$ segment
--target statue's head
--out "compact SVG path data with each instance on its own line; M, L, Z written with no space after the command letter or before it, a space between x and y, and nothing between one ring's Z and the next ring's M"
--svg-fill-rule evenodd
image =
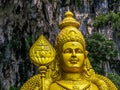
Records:
M62 66L63 71L72 72L80 72L80 71L85 59L84 50L82 44L78 42L74 41L70 42L68 42L63 45L61 54L60 55L61 58L60 59L61 62L60 62Z
M56 47L59 59L60 64L61 62L61 66L63 70L63 71L70 72L80 72L82 67L84 66L82 65L84 65L87 54L87 52L85 48L85 43L84 38L82 34L78 29L80 25L73 17L73 14L69 11L65 13L65 17L64 20L60 23L60 27L61 31L58 36L56 42Z

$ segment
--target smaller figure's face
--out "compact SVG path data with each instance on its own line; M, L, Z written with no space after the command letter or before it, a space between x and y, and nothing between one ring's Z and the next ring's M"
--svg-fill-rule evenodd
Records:
M67 72L80 72L82 66L85 58L83 46L78 42L68 42L64 44L63 47L62 53L61 56L61 65L63 70Z

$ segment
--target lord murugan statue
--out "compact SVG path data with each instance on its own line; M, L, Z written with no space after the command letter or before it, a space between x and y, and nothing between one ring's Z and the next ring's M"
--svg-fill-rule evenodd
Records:
M65 14L65 18L63 20L59 25L60 30L61 30L59 34L55 43L55 50L46 38L42 35L38 38L38 39L33 45L30 50L30 58L33 63L37 66L40 72L40 74L38 74L30 78L21 88L21 90L117 90L116 86L107 78L104 76L96 74L92 66L91 65L89 60L87 56L88 52L86 49L85 41L83 36L79 29L78 29L80 25L73 17L73 13L69 11L68 10Z

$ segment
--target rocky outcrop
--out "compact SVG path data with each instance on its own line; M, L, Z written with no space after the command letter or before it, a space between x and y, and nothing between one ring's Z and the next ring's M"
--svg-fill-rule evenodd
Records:
M29 57L29 50L31 46L35 41L38 37L39 35L43 34L50 42L54 47L54 42L59 31L58 27L58 23L60 22L63 17L64 13L68 8L69 5L70 10L74 12L76 16L76 17L79 21L84 23L84 25L83 29L86 29L87 27L88 20L90 20L89 16L94 17L97 13L98 12L95 12L100 10L99 5L101 2L96 2L96 0L90 1L92 2L87 2L76 0L65 0L67 1L61 0L1 0L0 3L0 60L0 86L0 90L8 90L12 86L19 87L31 76L37 73L39 73L38 72L35 66L30 62ZM85 16L88 15L88 17ZM84 16L84 21L83 19Z

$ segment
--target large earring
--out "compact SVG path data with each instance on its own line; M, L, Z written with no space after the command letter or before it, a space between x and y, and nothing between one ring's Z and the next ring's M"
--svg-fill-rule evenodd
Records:
M90 79L94 78L95 76L95 72L93 68L92 69L92 65L91 65L89 60L88 57L87 57L85 61L86 61L86 65L87 71L88 74Z
M88 77L90 76L89 69L88 60L87 56L84 61L83 69L85 73L85 76Z

